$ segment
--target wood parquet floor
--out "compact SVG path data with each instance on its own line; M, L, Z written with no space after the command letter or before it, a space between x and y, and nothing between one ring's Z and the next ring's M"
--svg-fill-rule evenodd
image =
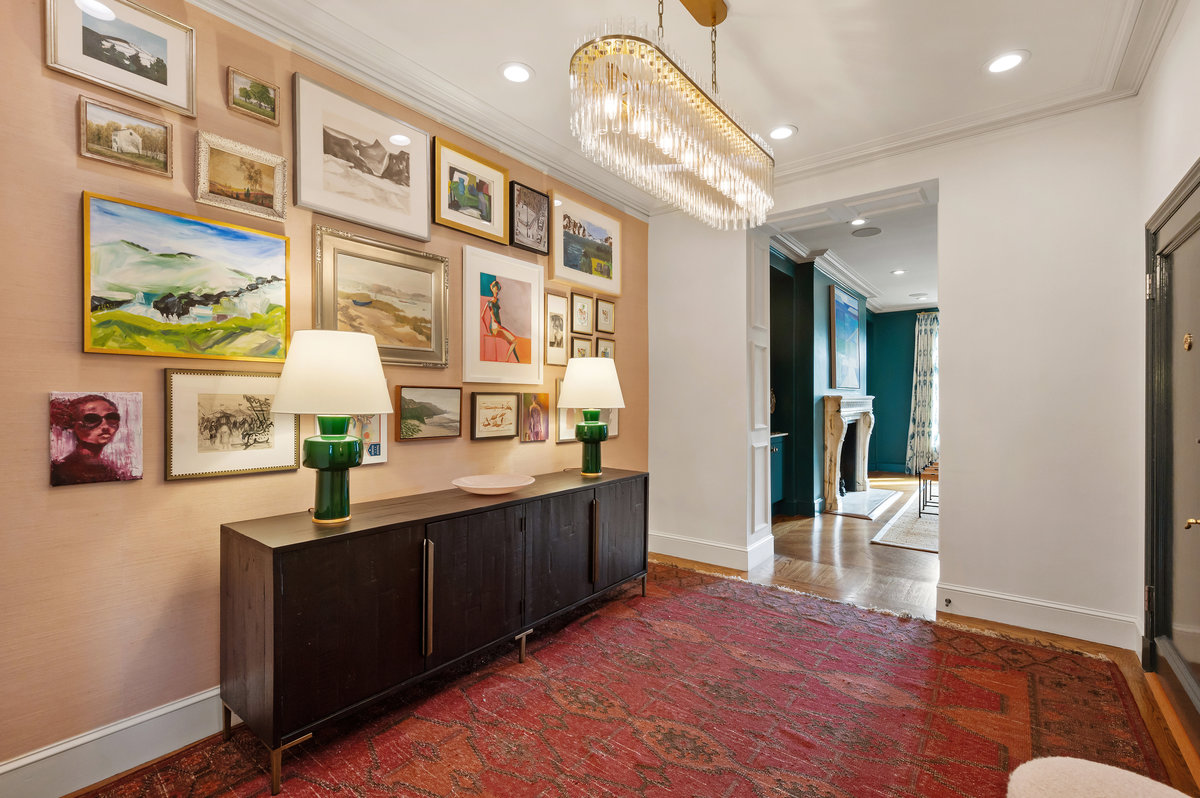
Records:
M901 509L918 489L916 476L871 473L871 487L899 490L904 494L875 521L827 514L815 517L776 517L773 521L775 552L773 559L747 572L652 553L651 560L742 578L760 584L781 586L868 608L880 609L926 619L951 622L1030 643L1053 645L1107 657L1119 664L1175 788L1190 796L1200 796L1196 776L1189 768L1187 760L1198 761L1189 743L1173 734L1152 693L1137 656L1131 651L1068 637L936 611L936 593L939 569L937 554L871 544L870 539Z

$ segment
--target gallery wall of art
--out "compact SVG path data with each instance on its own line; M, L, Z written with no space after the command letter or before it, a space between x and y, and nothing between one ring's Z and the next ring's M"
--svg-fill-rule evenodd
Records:
M181 479L167 479L167 369L278 374L282 363L260 329L237 345L252 358L194 357L136 354L140 334L166 339L164 329L201 319L218 324L263 296L286 297L289 331L315 327L315 303L331 298L314 275L316 226L328 242L365 246L419 269L445 266L450 288L440 324L448 338L443 365L413 366L404 339L383 350L389 389L408 388L414 401L441 402L461 389L460 433L395 441L400 419L390 416L385 459L351 471L351 502L444 489L458 476L502 472L537 474L580 466L580 443L557 442L556 383L566 369L543 351L543 290L567 313L563 359L573 350L615 353L625 401L617 436L604 445L605 466L637 469L647 467L647 225L490 148L284 49L176 0L148 0L144 5L195 31L195 117L47 66L44 0L9 2L0 51L4 179L5 368L11 417L3 475L8 499L0 545L0 706L0 762L210 689L218 684L218 534L220 523L302 510L312 505L313 472L269 456L239 475L194 474L184 456L175 465ZM321 164L298 163L292 125L295 72L340 96L429 135L430 162L410 161L395 167L414 180L421 167L439 181L435 151L448 171L444 195L410 216L416 237L374 227L364 211L357 223L293 204L297 176L309 180ZM88 234L116 258L155 248L124 236L101 242L102 209L149 218L119 228L133 237L156 220L191 224L177 214L214 220L223 236L234 225L268 249L287 239L286 281L262 273L255 290L219 288L182 293L147 283L122 295L110 273L98 303L97 273L85 269L84 206L95 212ZM550 256L508 245L508 226L448 222L470 210L483 218L514 181L620 226L611 260L620 267L620 294L606 290L605 280L565 282ZM140 414L140 458L128 457L101 482L51 484L51 462L70 446L63 428L49 425L53 393L59 414L77 413L91 429L118 425L126 446ZM510 392L551 422L524 435L472 435L470 395L476 392ZM530 275L531 294L504 293L505 327L511 326L523 300L540 311L535 341L512 342L500 332L481 337L479 324L490 325L481 274ZM230 68L278 89L275 124L254 115L266 100L250 92L237 109L229 103ZM499 360L526 352L529 382L468 382L464 378L492 379ZM246 186L225 187L220 170L246 157L267 170ZM206 403L211 384L180 379L175 389L215 417L226 411ZM195 445L197 421L182 418L175 446ZM372 142L341 142L373 164ZM113 309L138 322L110 334ZM251 376L244 392L256 396L270 380ZM300 417L299 437L314 434L313 417ZM218 446L228 430L213 422L210 445ZM208 177L198 189L197 139L205 145L199 167ZM464 361L464 336L475 337L471 363ZM321 197L301 186L307 204L321 207ZM82 401L92 394L117 397L109 404ZM551 210L550 227L572 224ZM464 249L469 253L470 284L464 284ZM270 169L288 171L285 182L271 180ZM486 192L472 180L489 175Z

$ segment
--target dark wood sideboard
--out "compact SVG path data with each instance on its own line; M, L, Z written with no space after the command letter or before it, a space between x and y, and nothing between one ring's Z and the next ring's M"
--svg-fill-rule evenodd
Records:
M228 737L232 710L271 750L272 795L281 791L281 751L311 737L313 731L492 645L516 639L523 661L526 635L538 624L624 582L642 577L644 593L647 568L648 474L607 468L600 478L582 478L577 470L539 475L533 485L502 496L475 496L455 489L354 505L348 523L331 528L313 523L306 512L225 524L221 528L221 694Z

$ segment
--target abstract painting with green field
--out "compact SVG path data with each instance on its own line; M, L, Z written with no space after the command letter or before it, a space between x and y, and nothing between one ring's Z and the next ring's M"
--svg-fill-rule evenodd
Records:
M84 192L85 307L84 350L90 352L262 361L283 361L288 332L287 269L288 238L280 236Z

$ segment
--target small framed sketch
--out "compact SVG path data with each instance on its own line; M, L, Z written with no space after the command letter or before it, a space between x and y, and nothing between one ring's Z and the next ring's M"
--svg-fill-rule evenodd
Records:
M295 140L295 204L324 214L428 242L430 237L429 206L430 199L429 136L425 132L296 73L293 88Z
M471 396L471 440L494 438L512 438L518 435L518 420L520 409L520 397L518 393L473 392Z
M578 203L560 194L551 193L552 198L562 203L553 206L553 223L551 229L551 278L618 297L621 289L620 226L616 220Z
M507 191L508 171L500 166L436 137L434 141L434 222L504 244L508 244L508 202Z
M173 171L172 124L155 119L81 95L79 108L80 124L80 152L82 156L171 178Z
M544 341L541 326L543 322L543 272L540 266L476 247L464 246L462 274L463 380L469 382L537 385L542 383L543 355L540 351Z
M615 303L603 299L597 298L596 303L596 331L602 333L615 334Z
M546 309L546 348L545 361L546 365L566 365L568 357L567 344L567 327L568 305L566 297L548 293L545 295Z
M397 420L396 441L461 437L461 411L462 389L457 387L432 387L396 386L396 414Z
M347 434L361 438L363 442L363 465L386 463L388 458L387 443L387 414L363 414L351 415Z
M591 335L595 330L595 300L589 296L571 293L571 330L572 334Z
M231 66L227 70L228 77L227 104L231 110L274 125L279 125L278 110L279 88L275 85L249 75Z
M370 333L375 337L383 363L445 368L448 364L449 260L445 257L318 225L314 232L314 328Z
M572 336L572 340L570 357L592 357L593 352L592 345L592 339L585 337L578 337Z
M286 219L287 160L284 156L276 155L203 131L197 131L196 201L202 203L217 206L260 217L281 221Z
M50 485L57 486L143 479L143 455L142 396L141 392L51 392L49 409L50 431Z
M520 440L524 442L545 441L549 439L550 414L549 393L521 393Z
M194 32L191 27L128 0L107 0L103 3L72 2L68 0L46 0L47 65L52 68L190 117L196 117Z
M543 255L549 254L550 228L550 201L548 195L512 180L510 184L510 223L511 245Z
M299 469L299 416L294 414L272 413L271 406L279 383L279 375L267 373L166 369L166 480L176 480Z
M615 340L596 337L596 356L602 358L615 359Z

